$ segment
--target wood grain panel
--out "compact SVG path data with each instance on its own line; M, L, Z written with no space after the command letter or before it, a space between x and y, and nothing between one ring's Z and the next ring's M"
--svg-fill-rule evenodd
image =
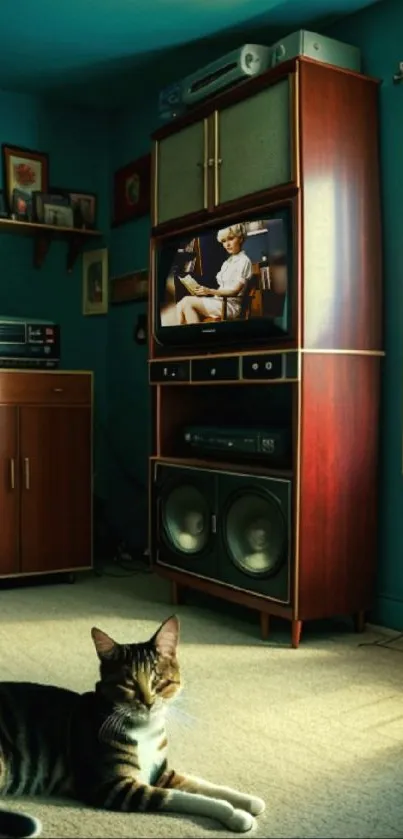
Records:
M41 404L56 405L77 404L90 405L92 398L92 373L76 373L21 371L10 370L6 371L1 370L0 375L0 403L7 404Z
M91 409L86 407L51 407L28 406L20 408L21 504L21 572L26 573L88 567L92 564L91 547L92 493L91 460Z
M378 133L378 85L373 80L338 71L318 63L300 62L300 124L303 230L302 234L304 307L303 314L303 346L307 348L330 348L368 350L382 350L382 265Z
M377 503L377 470L379 391L381 358L371 356L351 356L332 354L308 354L303 357L302 378L301 463L299 557L299 605L297 617L302 620L354 613L371 607L376 563Z
M19 564L19 492L18 469L18 409L13 407L0 406L0 541L0 576L17 573Z

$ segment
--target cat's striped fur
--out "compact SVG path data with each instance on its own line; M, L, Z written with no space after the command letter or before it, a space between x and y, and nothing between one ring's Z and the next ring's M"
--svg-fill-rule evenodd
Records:
M100 678L93 691L82 695L60 688L27 683L0 683L0 796L25 795L67 795L95 807L118 811L165 811L210 816L236 832L249 831L254 823L253 817L264 810L264 801L190 776L180 775L168 767L165 719L166 703L173 699L181 687L177 650L179 631L178 619L174 616L165 621L148 643L119 644L97 628L92 629L92 636L100 662ZM39 836L41 826L32 818L0 810L0 836Z

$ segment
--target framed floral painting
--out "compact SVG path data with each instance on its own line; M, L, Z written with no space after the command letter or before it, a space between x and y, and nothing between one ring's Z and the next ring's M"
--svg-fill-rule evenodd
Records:
M9 212L12 213L14 189L25 195L28 203L32 203L32 193L36 191L47 192L49 183L49 162L47 153L9 145L3 144L2 149L5 197Z
M151 155L148 154L114 172L114 181L113 226L117 226L149 213L151 204Z

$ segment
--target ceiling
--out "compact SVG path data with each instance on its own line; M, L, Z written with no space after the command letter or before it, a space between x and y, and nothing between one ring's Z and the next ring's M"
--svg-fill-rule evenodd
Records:
M246 43L254 33L261 43L272 43L286 32L305 24L317 29L327 20L354 12L379 0L0 0L0 79L2 89L49 94L94 106L113 107L133 99L133 85L141 85L146 70L158 75L160 86L195 69L195 42L203 41L212 60L223 52L224 44Z

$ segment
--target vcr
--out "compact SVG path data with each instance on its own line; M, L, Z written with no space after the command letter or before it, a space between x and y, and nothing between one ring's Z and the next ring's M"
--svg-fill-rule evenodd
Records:
M19 368L52 369L58 367L60 362L60 326L50 321L0 316L0 368Z
M289 435L286 428L248 428L205 426L189 426L184 429L184 441L193 449L202 452L226 452L263 455L269 459L277 460L287 455L289 448Z

